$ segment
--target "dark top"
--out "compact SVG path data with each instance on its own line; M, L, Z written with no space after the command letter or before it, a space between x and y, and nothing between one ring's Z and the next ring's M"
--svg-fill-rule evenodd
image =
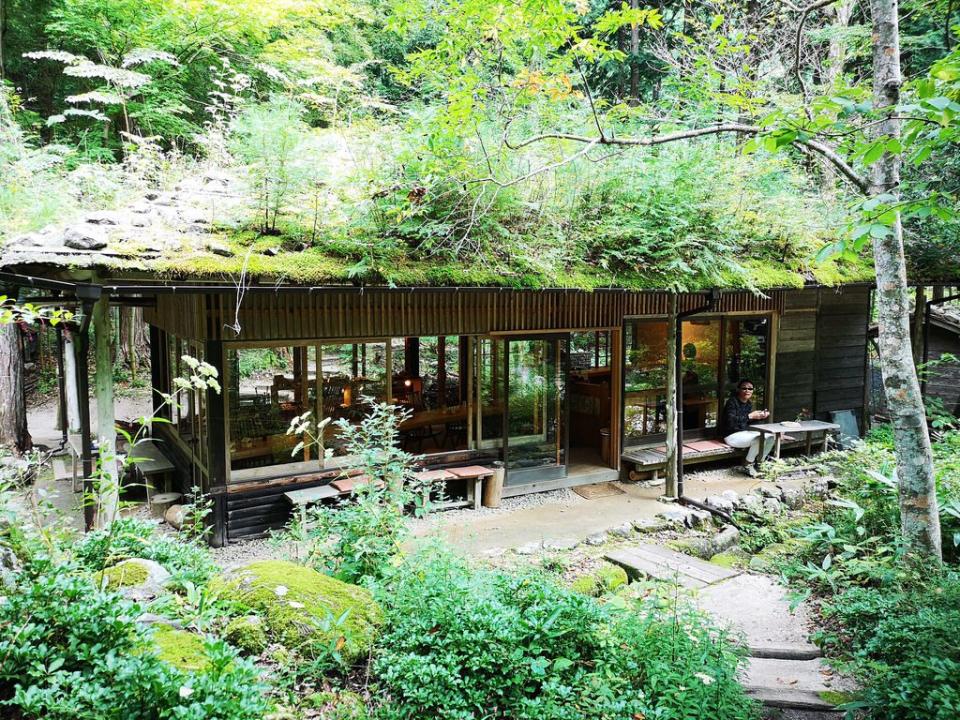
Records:
M749 421L749 415L752 411L752 402L741 402L738 397L734 395L729 398L724 405L723 420L724 434L727 435L748 429Z

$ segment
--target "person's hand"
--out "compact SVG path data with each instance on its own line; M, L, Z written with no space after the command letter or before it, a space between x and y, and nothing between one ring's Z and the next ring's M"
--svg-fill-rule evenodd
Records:
M753 420L765 419L769 417L769 411L765 410L758 410L750 413L748 417Z

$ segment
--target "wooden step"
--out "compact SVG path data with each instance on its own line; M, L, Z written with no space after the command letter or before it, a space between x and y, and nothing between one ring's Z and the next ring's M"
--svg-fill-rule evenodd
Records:
M686 588L702 588L720 581L739 575L739 571L721 567L654 544L643 543L611 551L605 555L606 559L622 567L633 577L643 576L665 581L674 582Z

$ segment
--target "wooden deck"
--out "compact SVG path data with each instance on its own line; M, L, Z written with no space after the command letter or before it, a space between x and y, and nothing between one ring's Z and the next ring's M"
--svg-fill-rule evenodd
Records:
M684 466L694 465L726 459L737 460L745 456L746 450L733 448L718 440L694 440L684 442L682 451ZM662 443L652 443L648 445L626 447L621 455L623 465L628 472L632 465L636 472L650 473L655 480L660 472L666 467L666 446ZM782 443L782 449L790 449L808 446L806 438L802 439L791 438Z

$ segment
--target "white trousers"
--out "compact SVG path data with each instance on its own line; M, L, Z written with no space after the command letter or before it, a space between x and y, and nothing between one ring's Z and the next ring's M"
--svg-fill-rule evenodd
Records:
M762 461L768 456L774 446L775 438L773 434L762 434L756 431L741 431L730 434L724 438L724 442L728 445L735 448L749 448L746 457L747 464L753 463L760 452L762 435L763 449L759 459Z

